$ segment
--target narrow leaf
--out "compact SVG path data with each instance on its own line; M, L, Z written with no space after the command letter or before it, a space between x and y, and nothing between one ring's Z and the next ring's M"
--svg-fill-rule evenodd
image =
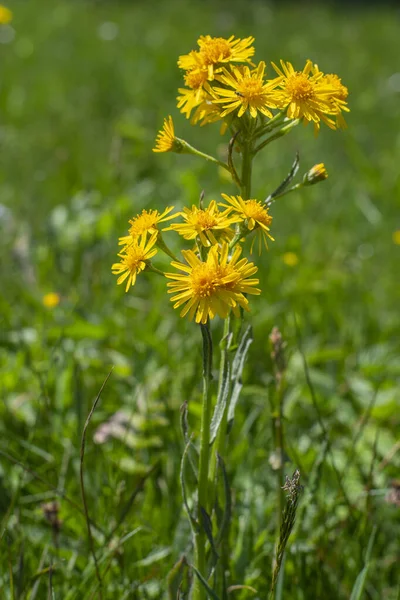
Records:
M374 526L371 533L369 540L366 554L365 559L365 564L363 568L357 577L351 595L350 600L361 600L365 586L369 569L371 562L371 558L372 550L377 530L377 526Z
M200 510L202 518L202 525L210 544L212 551L214 555L215 563L219 556L215 544L213 535L212 530L212 525L210 517L204 508L200 505Z
M222 379L215 408L210 427L210 445L214 442L217 436L221 424L228 400L230 388L231 370L228 358L226 357L224 364L224 370L222 374Z
M211 589L207 582L201 574L194 565L190 565L193 570L201 583L207 592L209 596L212 600L220 600L219 596Z
M232 508L231 495L231 491L228 479L224 462L221 456L217 452L217 458L218 466L222 473L224 488L224 495L225 499L224 506L224 511L221 520L220 529L218 534L217 543L219 545L224 536L225 533L229 527L229 525L231 518Z
M300 163L299 154L297 151L296 155L290 171L286 177L278 187L275 191L266 198L265 203L267 206L271 204L276 196L278 196L284 192L294 178L298 171Z
M251 326L249 326L244 333L241 339L233 361L231 378L233 382L233 388L228 413L228 427L230 428L233 423L235 409L242 387L242 375L245 362L249 348L253 340Z

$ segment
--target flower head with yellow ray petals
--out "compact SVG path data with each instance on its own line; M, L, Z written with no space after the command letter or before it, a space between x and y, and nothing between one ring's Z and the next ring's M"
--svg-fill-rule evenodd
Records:
M140 238L132 239L131 243L124 247L118 255L121 259L120 262L112 265L112 273L119 276L117 282L118 285L126 281L126 286L125 291L128 292L129 288L135 284L137 275L149 266L149 261L157 252L157 248L154 247L157 240L157 232L154 232L147 241L147 233L143 234Z
M217 203L213 199L205 210L193 205L191 209L185 207L182 212L178 214L184 218L185 223L175 223L164 229L164 231L169 230L174 230L188 240L192 240L199 236L201 244L206 247L216 244L222 240L228 241L233 238L234 234L230 227L231 225L241 220L236 216L229 216L230 209L226 210L222 212L218 210Z
M184 78L187 88L179 88L180 96L177 97L177 106L186 117L189 118L192 110L202 102L208 96L204 89L204 85L207 81L207 70L201 69L196 69L186 73Z
M208 80L213 80L215 71L222 64L234 62L250 62L250 57L254 55L255 50L253 46L254 38L250 37L243 39L237 39L232 35L227 39L220 37L213 37L208 35L199 37L198 41L199 51L191 51L189 54L180 56L178 62L178 66L187 71L204 67L207 71Z
M164 119L164 123L162 128L157 135L156 140L156 144L154 148L153 147L153 152L181 152L181 143L179 139L175 137L174 127L173 120L171 116Z
M129 231L129 235L119 238L119 245L131 243L133 239L135 239L146 233L152 234L159 231L157 225L161 223L177 217L179 213L172 215L168 215L175 207L168 207L161 213L157 210L151 209L149 210L143 209L141 213L129 220L130 226Z
M330 115L338 115L341 109L338 103L335 104L334 100L337 96L339 90L332 83L309 59L302 71L295 71L293 65L289 62L281 61L281 68L272 63L273 67L281 78L280 86L283 92L283 101L282 108L287 108L287 116L291 119L304 119L305 123L310 122L314 122L316 134L320 127L320 121L322 121L332 129L336 129L339 124L330 118Z
M253 118L257 118L258 112L268 117L272 117L273 115L269 108L277 108L280 104L280 99L281 93L276 90L280 79L265 82L264 78L265 66L265 62L260 62L257 68L251 70L248 66L237 67L233 66L230 71L223 69L222 73L217 76L218 81L229 87L225 88L214 86L210 91L213 97L213 102L217 104L221 104L223 109L220 116L222 118L236 110L237 116L241 117L248 111Z
M228 244L223 243L220 250L217 245L212 246L204 262L191 250L182 251L187 264L174 261L170 264L185 274L166 273L165 276L174 281L168 282L169 293L174 294L171 299L176 309L184 305L180 315L203 324L218 315L222 318L226 318L232 309L235 315L240 315L240 307L248 311L248 301L244 294L252 294L257 295L262 292L255 287L260 280L251 278L257 271L257 267L245 258L240 259L241 248L236 246L233 255L229 256Z
M272 221L272 216L269 214L268 209L263 203L255 199L243 200L241 196L229 196L225 194L220 194L227 203L220 203L220 206L225 207L228 211L229 209L242 221L243 221L249 232L255 230L259 238L259 253L261 253L261 241L263 240L266 248L268 248L267 239L274 240L274 238L269 234L270 229L269 226ZM254 240L250 250L252 251Z

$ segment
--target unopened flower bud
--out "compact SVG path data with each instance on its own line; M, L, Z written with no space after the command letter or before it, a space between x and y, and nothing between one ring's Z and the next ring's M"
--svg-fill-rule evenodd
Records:
M320 163L313 166L303 177L303 185L312 185L324 180L328 177L328 174L325 167L324 163Z

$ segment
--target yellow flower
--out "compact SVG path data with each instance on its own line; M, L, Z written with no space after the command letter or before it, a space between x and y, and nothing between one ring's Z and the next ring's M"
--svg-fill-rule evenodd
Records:
M233 89L228 89L215 86L212 88L213 102L217 104L222 104L224 109L221 114L221 118L238 109L237 117L241 117L248 110L253 118L256 118L259 112L268 117L273 117L272 113L269 109L278 107L281 103L280 97L282 94L276 90L280 80L279 78L266 82L264 80L265 63L261 61L256 69L251 70L246 66L238 67L232 66L230 72L224 68L222 74L217 76L218 81Z
M399 245L400 245L400 229L395 231L394 231L392 235L392 239L394 244Z
M348 91L347 87L343 85L340 78L335 74L323 74L319 69L318 65L314 64L312 68L313 74L318 74L322 75L322 82L326 85L330 86L331 90L329 98L332 114L336 114L336 123L337 127L345 129L347 125L344 118L341 113L342 111L349 112L346 100L348 96Z
M157 224L175 218L179 214L167 216L172 211L174 207L167 207L161 214L156 210L149 210L143 209L141 213L132 219L128 220L131 226L129 229L129 236L126 236L119 238L119 245L132 243L131 242L135 239L146 233L152 234L158 231Z
M43 296L42 300L43 304L46 308L53 308L57 306L60 302L60 298L61 299L59 294L54 292L52 292Z
M175 137L173 120L171 116L168 117L164 119L164 123L162 128L157 135L155 148L153 148L153 152L166 152L170 151L181 152L181 143L179 139Z
M312 185L324 180L328 178L328 174L325 167L324 163L320 163L315 165L304 175L303 180L303 185Z
M181 95L177 97L177 106L186 117L189 118L192 110L201 103L207 96L207 95L204 89L204 85L207 80L207 70L201 69L195 69L187 73L184 78L187 88L179 88L179 92Z
M231 224L241 221L237 216L229 217L230 209L220 212L215 201L213 199L207 209L200 209L194 205L190 209L185 207L183 212L178 214L183 217L185 221L184 223L173 224L163 230L175 230L187 240L193 240L198 236L202 245L208 247L215 244L222 240L229 241L234 236L233 232L230 228Z
M268 248L267 241L268 238L273 241L274 239L269 232L270 231L269 226L272 221L272 217L268 212L268 208L261 202L255 199L243 200L241 196L229 196L225 194L221 194L223 198L229 204L220 203L220 205L234 212L245 225L249 231L255 230L259 238L259 253L261 253L261 243L263 239L266 248ZM254 240L250 251L252 251Z
M157 238L157 232L154 232L147 242L147 234L143 234L140 238L135 239L121 251L118 255L121 259L121 261L112 265L112 273L119 276L117 282L118 285L127 280L125 291L127 292L131 286L135 284L137 275L148 266L148 262L157 252L157 248L154 248Z
M279 84L283 92L283 99L282 108L287 107L287 116L291 119L304 119L305 123L310 122L314 122L315 131L318 132L320 125L321 120L332 129L336 129L337 125L328 115L338 114L338 105L334 105L332 101L335 95L335 87L330 82L325 79L323 73L313 67L312 61L308 60L302 71L295 71L291 63L281 60L281 69L273 63L272 64L279 76L283 78Z
M2 5L0 5L0 24L7 24L11 22L13 17L11 10L10 10L6 7Z
M232 34L228 39L208 35L199 37L198 41L199 51L193 51L186 55L179 56L178 66L183 69L189 71L201 67L205 67L207 71L208 80L214 79L214 68L225 63L236 62L250 62L250 57L254 55L255 50L253 46L254 38L250 37L243 39L236 39Z
M197 107L193 116L191 120L191 124L195 125L199 122L201 127L207 124L215 122L221 119L222 108L214 104L208 99L206 99ZM221 126L221 134L225 133L228 126L228 122L223 122Z
M174 294L171 298L175 308L185 305L180 314L181 318L187 315L189 319L203 324L218 315L222 318L226 318L232 308L235 315L240 315L239 306L248 311L248 301L243 294L261 294L260 290L254 287L259 283L259 279L250 279L257 271L257 267L244 258L240 260L241 248L237 245L231 258L229 257L228 244L223 243L220 251L216 245L211 248L204 263L192 250L181 251L188 265L174 261L170 264L185 274L165 273L166 277L174 281L168 283L169 293Z
M297 265L299 261L299 259L296 253L292 252L287 252L283 254L282 259L284 263L288 266L293 267Z

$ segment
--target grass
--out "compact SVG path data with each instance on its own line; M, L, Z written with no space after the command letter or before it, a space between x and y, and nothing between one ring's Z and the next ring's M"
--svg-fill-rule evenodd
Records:
M256 36L257 60L291 60L300 67L309 56L327 72L338 72L350 91L349 129L342 134L324 129L316 140L310 129L298 128L261 157L255 169L255 197L265 197L282 181L299 149L302 172L322 160L330 173L327 182L274 203L273 243L260 262L261 295L251 303L254 339L244 373L244 384L225 460L232 491L231 584L252 586L257 592L233 590L230 598L267 598L271 581L277 507L270 403L274 392L268 335L275 324L283 333L288 361L284 416L287 476L299 468L304 489L275 598L313 599L363 598L395 600L399 595L398 561L399 507L385 500L398 473L399 339L398 247L391 236L399 228L398 211L400 180L398 33L395 8L254 2L86 2L38 0L12 3L14 39L8 30L0 30L0 242L1 246L0 411L0 589L5 599L90 599L98 596L98 580L90 551L80 485L80 449L85 420L109 372L113 368L87 429L83 474L96 556L105 598L166 598L175 578L166 576L184 554L190 559L190 531L179 487L180 463L185 444L180 430L181 405L188 401L190 431L198 431L201 408L201 346L198 328L184 321L171 308L162 278L143 278L127 296L109 272L128 219L143 208L196 203L203 188L208 199L234 190L221 173L193 158L151 154L155 134L165 115L173 114L178 134L208 152L221 142L217 126L194 130L175 109L176 90L181 84L176 58L191 49L200 34ZM55 291L61 295L60 305L50 310L42 304L44 294ZM293 268L283 262L286 252L294 252L300 261ZM122 410L127 420L112 430L113 415ZM57 499L60 513L42 509ZM212 328L216 339L221 333L218 325Z

